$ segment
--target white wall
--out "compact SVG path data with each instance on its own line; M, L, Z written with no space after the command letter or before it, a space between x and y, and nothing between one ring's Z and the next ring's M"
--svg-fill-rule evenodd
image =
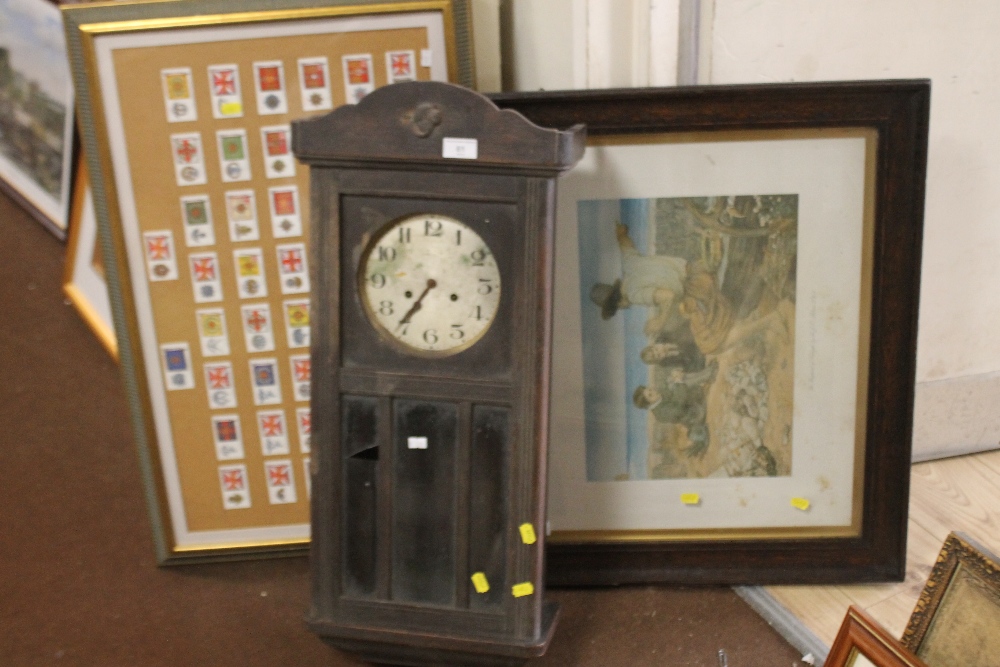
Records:
M917 374L919 382L952 379L1000 370L1000 206L1000 135L997 131L1000 109L1000 2L974 0L957 3L934 0L714 0L714 21L710 24L711 60L700 65L710 83L766 82L919 77L933 79Z

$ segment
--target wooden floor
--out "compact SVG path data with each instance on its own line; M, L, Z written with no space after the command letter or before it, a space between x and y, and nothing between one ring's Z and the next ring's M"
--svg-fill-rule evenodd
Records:
M963 531L995 552L1000 554L1000 450L985 453L916 464L912 467L906 578L901 583L836 586L774 586L763 589L827 646L832 644L849 604L860 605L896 637L901 636L933 564L948 533L954 530Z

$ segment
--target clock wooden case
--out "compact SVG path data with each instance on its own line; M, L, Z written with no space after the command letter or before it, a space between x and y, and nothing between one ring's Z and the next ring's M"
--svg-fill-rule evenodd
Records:
M313 598L310 626L329 643L375 661L399 664L518 664L546 650L557 610L542 600L555 178L583 156L584 129L546 130L466 89L445 83L417 82L387 86L324 117L294 123L294 153L311 168L312 251L314 258L312 377L313 450L312 527Z

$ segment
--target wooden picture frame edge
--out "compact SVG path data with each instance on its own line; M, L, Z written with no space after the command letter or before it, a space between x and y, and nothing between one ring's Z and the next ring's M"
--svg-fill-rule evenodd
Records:
M575 123L586 123L589 137L654 133L723 132L733 130L790 130L808 128L871 128L878 131L875 192L875 226L868 362L866 422L858 427L865 439L863 497L860 535L835 538L795 537L794 531L766 539L735 539L700 535L686 540L682 534L661 540L549 542L547 579L550 585L602 585L652 583L751 584L835 583L900 580L904 578L918 301L930 96L928 80L877 81L515 93L490 96L500 106L518 111L541 126L563 128Z
M928 667L925 663L904 646L869 615L856 605L852 605L848 610L835 640L824 663L825 667L851 667L849 660L858 653L862 654L877 667Z

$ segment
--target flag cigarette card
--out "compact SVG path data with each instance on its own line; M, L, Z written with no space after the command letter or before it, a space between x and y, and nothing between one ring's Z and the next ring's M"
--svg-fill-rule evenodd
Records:
M237 402L231 361L213 363L205 363L204 368L208 401L210 409L237 408Z
M174 248L172 232L168 230L143 232L143 243L147 261L148 277L151 282L174 280L178 278L178 273Z
M189 258L194 299L195 303L219 302L223 299L217 254L214 252L190 253Z
M243 108L238 66L234 64L208 65L208 73L213 115L217 119L243 117Z
M283 301L286 328L287 344L289 348L310 347L309 299L295 299Z
M346 99L348 104L355 104L375 89L373 61L370 54L342 55L342 64Z
M234 182L249 181L251 177L250 163L247 140L247 134L245 129L230 129L216 131L222 182Z
M261 298L267 296L267 287L263 264L263 257L261 248L242 248L234 251L238 292L240 298Z
M161 70L161 77L163 85L163 90L167 121L172 123L179 122L193 121L197 120L197 109L195 104L191 69L187 67L171 68Z
M253 359L249 361L254 397L254 402L256 406L281 404L282 399L276 359L269 358L267 359Z
M263 410L257 412L257 421L262 453L264 456L283 455L289 455L290 451L288 434L284 410Z
M300 58L298 64L302 102L303 111L328 110L333 108L332 95L331 96L328 60L324 55L320 57Z
M268 191L269 207L270 211L273 237L278 238L298 237L302 235L302 228L297 185L271 187Z
M276 246L281 292L287 294L309 293L310 289L308 270L304 243L290 243Z
M417 79L415 53L413 50L401 50L397 51L389 51L385 54L387 73L387 79L389 83L396 83L400 82L413 81Z
M308 401L310 396L311 368L310 355L293 355L289 357L290 367L295 399L297 401Z
M213 435L218 460L222 461L244 459L244 453L239 415L235 414L213 415L211 419Z
M243 509L251 507L251 500L245 464L224 465L218 468L224 509Z
M266 115L283 114L288 112L285 78L282 61L263 61L253 63L258 115Z
M296 409L297 434L299 439L301 453L309 453L311 446L311 408L306 407Z
M208 357L230 355L230 348L224 310L220 308L199 309L195 312L201 345L202 355Z
M258 241L260 237L256 208L255 194L252 189L231 191L225 193L225 204L230 236L230 240L234 242L249 241Z
M207 183L207 177L205 171L201 135L197 132L185 133L171 134L170 138L176 181L179 186L199 185Z
M207 194L184 196L180 198L181 213L183 222L186 247L198 247L214 245L216 243L210 200Z
M247 351L251 353L255 352L274 351L274 345L273 330L270 307L267 303L249 304L241 306L241 316Z
M290 460L269 460L264 462L270 504L282 504L293 503L297 501L292 463Z
M264 153L265 174L268 179L290 177L295 176L295 160L291 153L290 147L291 143L290 125L261 127L261 133L262 145Z
M192 369L190 349L188 343L182 342L161 344L160 348L163 367L166 390L175 390L192 389L195 385Z

